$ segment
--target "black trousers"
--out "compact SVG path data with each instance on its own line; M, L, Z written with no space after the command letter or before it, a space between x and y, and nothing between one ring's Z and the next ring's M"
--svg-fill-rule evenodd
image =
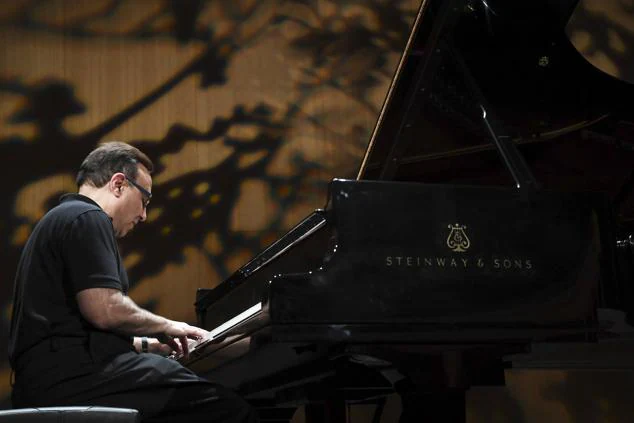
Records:
M131 408L139 410L143 422L219 422L228 423L257 422L257 414L246 402L231 390L200 377L175 361L153 354L141 354L130 350L117 354L104 354L103 350L82 342L70 343L59 343L52 349L46 342L20 359L16 371L16 379L12 394L13 407L79 406L90 405Z

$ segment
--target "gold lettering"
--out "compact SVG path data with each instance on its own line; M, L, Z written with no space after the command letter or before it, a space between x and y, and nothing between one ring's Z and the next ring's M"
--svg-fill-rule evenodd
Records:
M441 257L401 256L385 256L385 265L388 267L400 266L415 267L419 267L423 266L428 267L448 268L446 267L468 269L473 261L473 266L483 269L490 264L493 269L503 270L530 270L535 267L531 259L526 259L519 257L501 257L497 258L493 257L489 259L484 257L473 257L472 261L470 256L465 258Z

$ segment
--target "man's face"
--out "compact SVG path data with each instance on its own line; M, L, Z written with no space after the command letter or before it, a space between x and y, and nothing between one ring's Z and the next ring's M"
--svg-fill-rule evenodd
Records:
M152 184L152 180L150 174L143 165L139 165L136 180L130 180L127 175L125 179L121 184L122 192L117 202L116 214L113 217L113 224L116 236L120 238L126 236L139 222L147 220L146 207L149 201L149 197L142 191L151 192Z

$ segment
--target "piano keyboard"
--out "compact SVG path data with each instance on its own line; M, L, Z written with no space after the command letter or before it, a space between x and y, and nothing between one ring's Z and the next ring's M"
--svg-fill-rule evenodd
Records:
M204 347L226 332L256 315L262 310L262 302L258 302L249 308L221 324L209 332L209 335L198 341L193 345L189 349L190 354L199 349ZM169 357L177 360L183 357L182 353L169 355Z

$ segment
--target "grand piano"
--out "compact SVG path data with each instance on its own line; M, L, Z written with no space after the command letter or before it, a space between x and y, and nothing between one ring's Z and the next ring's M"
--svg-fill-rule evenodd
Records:
M503 384L510 357L529 353L536 344L591 345L623 336L604 313L619 312L626 328L634 322L634 114L631 105L634 86L593 66L572 44L566 31L578 1L568 0L513 1L423 0L356 177L332 179L323 209L316 210L213 289L198 289L195 305L199 325L212 334L196 345L188 358L173 357L200 374L233 388L258 408L263 421L289 421L297 406L305 406L307 422L346 421L346 404L375 402L379 411L386 395L399 394L402 402L401 422L419 421L439 413L445 421L465 422L465 393L472 385Z

